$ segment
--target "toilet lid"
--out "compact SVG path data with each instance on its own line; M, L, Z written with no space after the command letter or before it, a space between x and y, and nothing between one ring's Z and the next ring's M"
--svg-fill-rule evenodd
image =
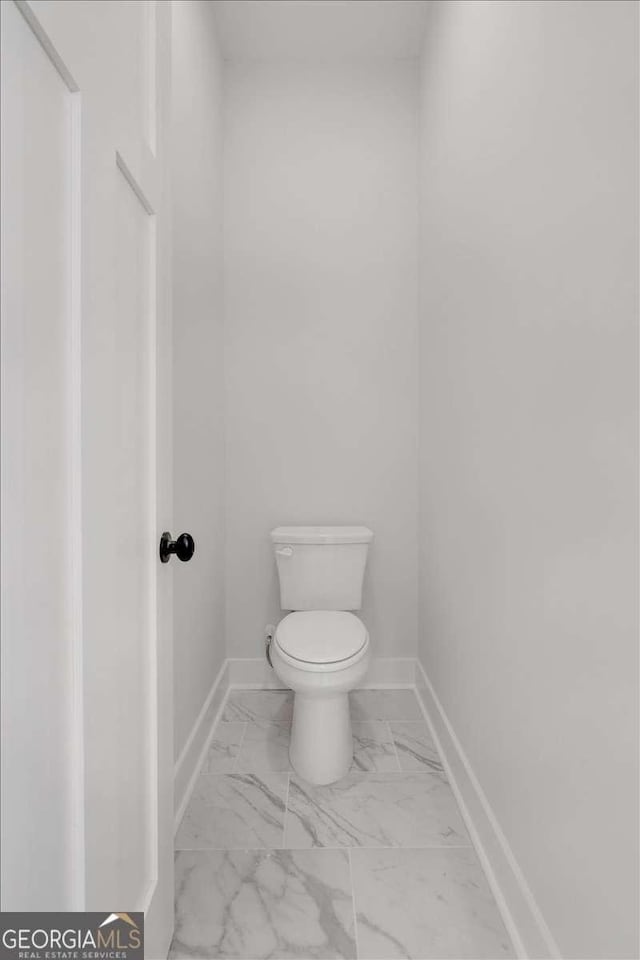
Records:
M367 631L361 620L351 613L340 611L305 611L290 613L279 623L276 634L276 641L281 649L291 657L309 663L333 663L350 658L360 651L367 641Z

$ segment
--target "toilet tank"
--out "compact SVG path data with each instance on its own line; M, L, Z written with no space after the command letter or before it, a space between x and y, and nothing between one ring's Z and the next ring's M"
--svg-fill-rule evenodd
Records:
M271 534L280 583L281 609L294 611L313 610L360 610L362 603L362 586L369 545L373 538L373 532L366 527L346 526L292 526L275 528Z

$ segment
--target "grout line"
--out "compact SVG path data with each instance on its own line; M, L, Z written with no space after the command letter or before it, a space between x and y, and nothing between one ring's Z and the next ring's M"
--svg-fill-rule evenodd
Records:
M409 778L420 777L435 777L442 781L442 772L429 768L425 764L425 769L405 770L366 770L351 767L347 775L356 775L363 779L379 777L390 777L397 778L401 775ZM201 777L221 777L239 775L251 775L255 776L272 775L289 775L296 772L293 768L281 769L275 769L265 766L244 770L235 770L224 772L200 773ZM309 784L310 788L317 789L332 788L335 784L318 785Z
M291 774L289 771L287 774L287 788L285 802L285 806L283 820L282 838L283 844L283 849L286 849L286 843L285 845L286 835L286 826L289 809L289 801L291 778Z
M391 721L385 721L389 735L393 748L398 770L398 772L404 772L401 767L400 760L396 745L395 740L391 726Z
M232 773L236 772L241 751L244 744L245 739L248 725L248 721L245 721L241 739L239 744L237 753L234 759Z
M351 853L351 848L347 848L347 852L349 868L349 873L351 889L352 906L354 925L354 936L356 951L356 960L360 957L360 952L358 940L358 932L357 915L355 889L353 877L353 871Z
M472 843L467 844L435 844L427 846L362 846L358 845L346 846L317 846L309 847L287 846L265 847L249 847L245 846L231 847L175 847L173 852L222 852L229 851L234 852L243 851L247 852L256 851L270 852L274 851L313 852L326 850L331 851L349 851L362 850L371 851L392 850L400 853L404 851L459 850L470 850L476 853Z

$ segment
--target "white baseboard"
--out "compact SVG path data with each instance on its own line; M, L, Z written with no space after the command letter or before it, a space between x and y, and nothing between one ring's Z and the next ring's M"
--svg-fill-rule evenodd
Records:
M362 687L415 686L416 659L412 657L398 658L374 657ZM283 685L268 664L265 658L230 658L227 662L229 666L229 685L260 689L279 688Z
M229 678L229 661L225 659L215 680L174 767L174 826L176 831L182 817L204 758L211 736L227 695L230 683Z
M419 659L416 663L416 689L422 709L444 763L445 769L472 840L514 946L519 958L535 958L539 960L557 960L561 954L491 807L449 720Z

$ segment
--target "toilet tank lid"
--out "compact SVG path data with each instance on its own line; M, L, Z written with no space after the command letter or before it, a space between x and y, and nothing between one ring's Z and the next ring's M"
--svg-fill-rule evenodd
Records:
M374 534L369 528L362 526L281 526L271 531L271 539L273 543L324 544L369 543L373 538Z

